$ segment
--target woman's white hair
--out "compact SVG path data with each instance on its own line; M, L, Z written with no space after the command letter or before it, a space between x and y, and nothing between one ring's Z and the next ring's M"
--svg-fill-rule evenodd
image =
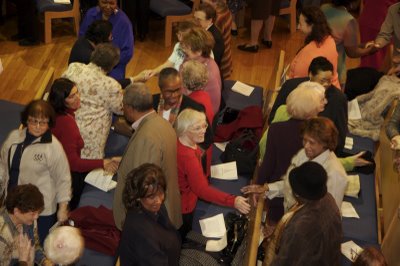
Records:
M204 113L188 108L189 109L184 109L178 116L175 122L175 129L178 137L182 136L188 129L191 126L201 121L206 121L206 117Z
M56 264L67 265L74 263L83 253L84 247L84 240L81 234L79 229L71 226L60 226L49 233L45 240L44 244L44 248L45 252L47 258Z
M320 84L316 82L307 81L298 85L298 87L291 92L287 98L286 103L287 107L287 111L291 117L303 120L311 118L317 116L320 111L321 103L325 96L325 88Z

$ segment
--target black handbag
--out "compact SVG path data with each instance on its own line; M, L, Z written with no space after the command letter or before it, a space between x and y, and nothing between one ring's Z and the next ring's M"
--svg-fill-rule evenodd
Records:
M244 129L238 136L230 141L227 145L224 152L220 156L221 161L225 163L228 162L236 161L237 166L238 174L243 175L249 178L252 178L256 165L258 150L259 150L258 143L258 138L255 134L252 129Z

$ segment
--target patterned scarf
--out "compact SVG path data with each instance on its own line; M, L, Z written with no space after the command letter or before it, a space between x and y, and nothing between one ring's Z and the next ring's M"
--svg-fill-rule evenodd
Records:
M179 100L176 104L176 105L171 108L170 116L169 117L169 121L171 125L174 125L174 123L179 112L183 96L182 94ZM160 94L160 100L158 106L157 113L162 116L163 116L163 112L165 111L164 107L165 101L163 98L162 94Z

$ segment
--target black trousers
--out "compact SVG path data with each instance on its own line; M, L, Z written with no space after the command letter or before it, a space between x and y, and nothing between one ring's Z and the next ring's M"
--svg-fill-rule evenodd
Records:
M16 7L17 11L18 21L18 34L32 41L36 41L39 40L39 23L38 16L36 8L36 0L15 0Z
M150 11L149 8L150 0L127 0L123 2L124 7L123 8L124 11L130 19L134 29L136 28L136 30L135 34L139 37L143 37L148 33L149 29L149 15Z

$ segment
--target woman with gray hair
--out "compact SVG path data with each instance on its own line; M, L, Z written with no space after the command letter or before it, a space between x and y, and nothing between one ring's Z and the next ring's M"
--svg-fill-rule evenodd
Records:
M71 63L68 68L61 76L70 80L75 83L81 96L81 108L78 109L75 114L77 125L84 141L84 146L81 152L81 158L88 159L104 159L104 149L111 125L113 113L123 115L123 108L122 104L123 92L121 86L115 79L108 76L107 75L119 61L120 53L118 48L110 43L102 43L97 45L91 57L90 63L86 65L81 63Z
M239 211L246 214L251 210L246 198L229 194L221 191L209 185L207 178L204 173L200 159L202 151L197 144L203 142L205 132L207 125L205 114L191 109L186 109L178 115L175 126L178 138L177 147L178 180L181 197L183 225L179 230L183 239L192 228L193 212L196 206L198 198L223 206L234 207Z
M287 113L286 116L290 117L287 121L272 123L268 129L265 147L265 154L261 165L259 171L257 184L261 184L279 181L286 171L290 164L291 158L302 148L301 127L304 121L315 116L324 109L326 101L323 87L319 83L307 81L302 83L294 90L290 93L287 99L286 104L278 108L276 116L280 116L281 113ZM282 198L271 200L267 200L267 204L270 210L269 221L273 224L279 221L283 214L283 202Z

